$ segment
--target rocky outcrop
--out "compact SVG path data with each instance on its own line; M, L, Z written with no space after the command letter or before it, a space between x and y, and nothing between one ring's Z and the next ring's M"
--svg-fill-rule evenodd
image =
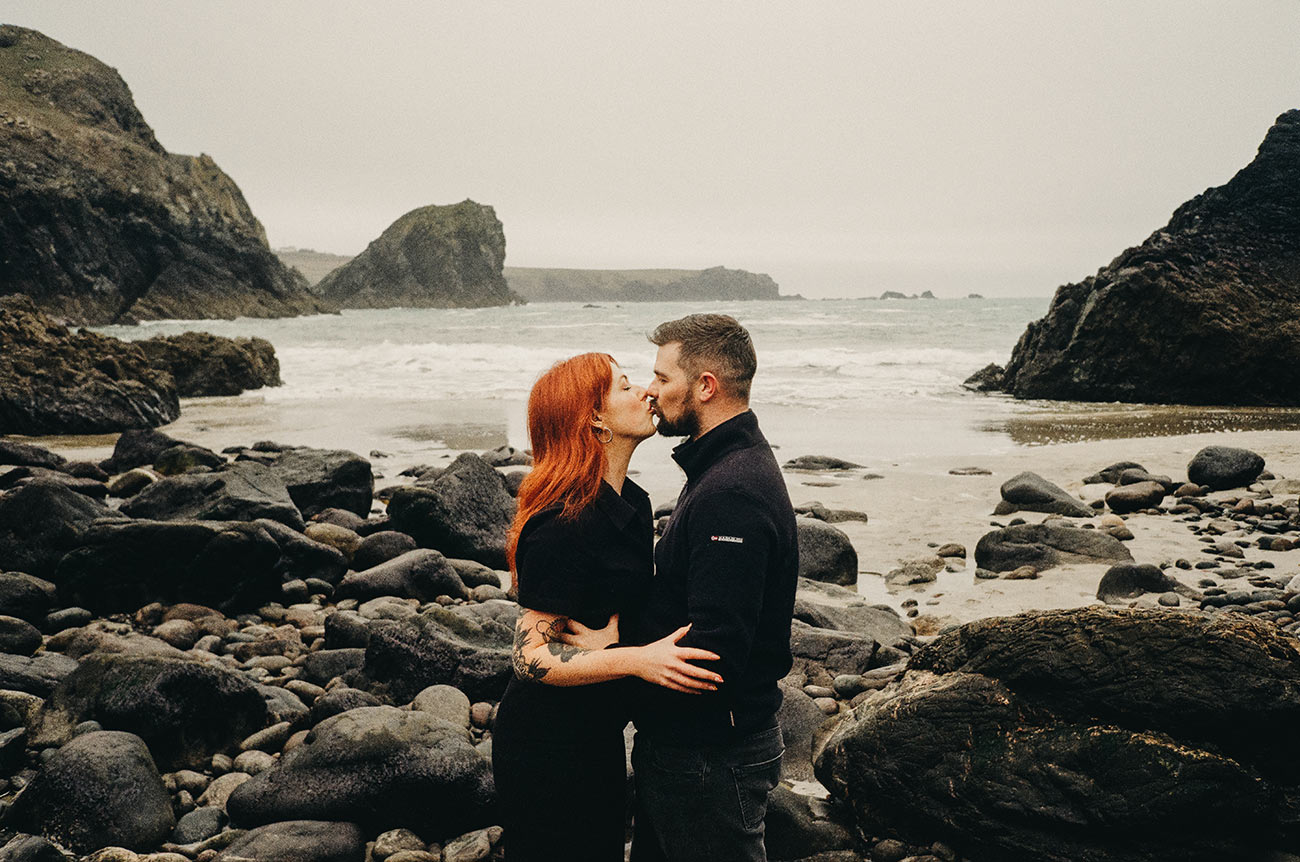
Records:
M764 300L780 299L778 284L769 276L719 266L703 270L621 270L553 269L509 267L504 271L511 289L527 301L546 302L571 301L592 302L609 301Z
M188 332L174 336L160 336L135 342L145 354L152 366L170 372L181 397L221 396L237 395L244 391L281 385L279 365L273 345L261 338L225 338L201 332Z
M1168 224L1084 281L1059 287L1046 316L1030 324L1016 346L1005 370L1003 389L1017 397L1105 401L1241 405L1300 405L1300 195L1300 109L1282 113L1265 137L1254 160L1223 186L1210 189L1177 208Z
M863 830L948 839L960 853L976 860L1085 860L1095 862L1264 858L1268 850L1295 847L1297 827L1294 756L1279 745L1300 715L1300 657L1294 640L1272 627L1234 615L1086 608L980 620L945 634L916 653L901 681L866 699L832 734L816 763L817 778L836 796L849 802Z
M505 235L493 208L468 200L449 206L428 206L408 212L391 225L359 256L325 276L312 290L330 303L345 308L444 307L479 307L505 305L516 300L502 273L505 251Z
M0 293L25 293L47 312L78 322L100 324L148 318L268 317L325 311L328 306L308 292L305 279L279 262L238 187L206 154L196 157L168 153L157 141L119 74L99 61L28 29L0 26L0 191Z
M0 434L48 435L53 434L92 434L153 427L174 421L180 414L178 393L171 375L154 367L144 352L134 344L87 331L72 332L40 312L26 296L0 297Z

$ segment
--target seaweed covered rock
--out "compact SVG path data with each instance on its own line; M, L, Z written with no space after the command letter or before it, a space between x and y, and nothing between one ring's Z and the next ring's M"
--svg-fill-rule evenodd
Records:
M6 251L0 292L28 294L45 311L80 323L101 324L148 318L273 317L329 310L327 305L308 292L304 278L278 261L238 187L209 157L172 154L163 149L135 105L125 81L107 65L31 30L9 25L0 28L0 99L8 116L0 134L0 247Z
M1297 835L1297 756L1278 743L1300 717L1300 651L1296 642L1271 626L1237 616L1093 607L980 620L941 635L914 655L902 680L867 698L831 735L816 762L817 777L838 797L849 801L862 828L928 840L939 836L975 860L1087 860L1094 862L1243 859L1294 846Z
M1019 398L1199 404L1300 405L1300 197L1294 192L1300 182L1300 110L1290 110L1278 117L1260 145L1256 158L1224 185L1209 189L1179 207L1165 226L1082 282L1059 287L1045 317L1028 325L1006 367L1002 388Z
M0 434L46 435L103 433L160 426L176 419L180 414L178 394L171 375L152 366L142 349L131 343L84 330L75 333L38 311L32 300L24 296L0 296ZM3 217L0 213L0 247L10 250L3 240Z
M505 255L505 235L493 208L467 200L455 205L422 207L404 215L386 229L362 254L329 273L314 288L315 292L329 302L343 308L447 307L483 307L509 304L517 299L507 284L502 272Z

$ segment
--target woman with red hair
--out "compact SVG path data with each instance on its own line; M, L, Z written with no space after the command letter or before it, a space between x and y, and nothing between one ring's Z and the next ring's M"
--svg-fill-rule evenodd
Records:
M624 857L626 771L623 732L629 718L623 679L632 676L682 692L712 691L722 677L689 661L718 659L711 651L676 646L688 627L645 647L617 646L618 613L645 600L653 575L653 524L649 496L626 475L634 448L656 432L644 388L631 385L610 355L589 352L557 363L536 382L529 399L526 418L535 464L518 491L518 511L506 546L522 612L517 624L513 656L515 674L501 700L493 730L493 763L508 862L563 859L567 862L620 862ZM589 649L565 643L565 630L572 627L602 630L604 649Z

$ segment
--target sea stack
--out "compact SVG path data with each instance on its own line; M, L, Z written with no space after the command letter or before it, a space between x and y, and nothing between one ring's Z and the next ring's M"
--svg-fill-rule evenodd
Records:
M1209 189L1177 208L1168 224L1084 281L1058 288L1046 317L1030 324L1016 346L1005 370L1003 389L1019 398L1229 405L1300 405L1300 109L1283 113L1265 136L1255 159L1223 186Z
M0 294L26 294L44 311L71 322L96 325L150 318L275 317L329 310L307 290L305 279L279 262L235 182L208 155L191 156L167 153L135 106L129 89L117 72L89 55L69 48L31 29L0 25Z
M446 206L431 205L408 212L391 225L357 257L325 276L314 289L324 300L342 308L445 307L480 307L504 305L518 300L504 279L505 235L492 207L469 200Z

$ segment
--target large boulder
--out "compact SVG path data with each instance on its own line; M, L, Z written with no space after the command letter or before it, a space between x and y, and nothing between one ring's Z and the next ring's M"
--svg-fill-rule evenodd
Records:
M1240 617L1092 607L979 620L942 635L915 655L901 681L866 699L830 736L815 765L818 778L836 797L849 801L864 832L897 834L928 842L940 837L974 860L1092 860L1096 862L1242 859L1293 846L1298 825L1296 755L1275 743L1300 717L1300 652L1295 641L1271 626Z
M818 628L794 619L791 629L791 651L794 659L812 661L834 674L861 674L870 669L879 644L869 635Z
M1069 517L1088 518L1096 514L1087 504L1035 473L1025 471L1006 481L1000 488L1002 500L1008 504L1007 511L1024 510L1058 514Z
M1300 405L1300 257L1300 200L1293 191L1300 182L1300 110L1290 110L1278 117L1260 145L1256 158L1223 186L1207 190L1176 209L1169 223L1082 282L1059 287L1045 317L1028 325L1006 366L1003 389L1019 398L1199 404Z
M153 464L162 453L176 446L186 444L162 432L152 429L135 429L122 432L115 443L112 455L100 464L103 469L111 473L123 473L134 468Z
M431 602L442 594L461 599L469 599L470 592L454 568L442 554L432 549L417 549L369 569L348 573L338 585L335 595L337 599L354 598L362 601L380 596L397 596Z
M1123 603L1149 593L1159 593L1174 592L1200 601L1201 594L1183 584L1156 566L1148 564L1119 564L1108 569L1098 584L1096 598L1108 604Z
M67 459L42 447L12 440L0 439L0 465L30 466L47 468L56 470L63 469L67 463Z
M326 509L337 508L352 512L364 518L368 515L373 498L374 484L373 472L369 461L350 451L303 448L290 448L282 451L269 462L269 467L287 488L290 496L305 518L309 518Z
M215 862L311 862L355 862L365 856L365 835L356 823L303 820L290 820L270 824L250 830L241 835L215 857Z
M475 454L464 453L426 487L403 487L395 491L387 507L392 528L410 535L423 547L437 549L450 558L471 559L497 569L506 569L505 552L506 534L514 518L517 504L505 490L499 473Z
M57 604L57 587L52 582L33 576L16 572L0 573L0 614L20 618L37 625L43 623L46 616Z
M793 613L794 618L815 627L866 635L884 645L901 648L914 634L910 625L891 606L870 604L855 592L832 585L805 580L800 580Z
M154 367L166 370L172 375L180 397L219 396L239 395L243 391L281 385L279 363L271 343L261 338L226 338L202 332L187 332L179 335L158 336L136 342Z
M232 464L212 472L170 476L152 483L120 506L121 512L135 518L158 520L188 520L251 521L262 518L278 521L300 532L304 527L304 521L284 484L271 468L249 461Z
M107 845L147 851L155 848L170 836L175 824L170 798L144 740L133 734L115 731L95 731L78 736L47 759L39 773L14 801L5 825L22 830L42 834L84 855Z
M0 555L4 568L21 572L41 578L50 579L60 559L70 550L81 542L84 535L96 521L106 519L125 520L103 504L78 493L63 483L44 479L36 479L0 496Z
M256 608L281 596L280 546L260 524L210 521L163 522L153 521L102 522L84 530L75 549L65 555L51 577L67 601L102 614L133 611L155 601L165 603L190 602L228 611Z
M316 541L280 522L264 519L253 522L265 531L275 540L280 550L280 557L274 568L282 581L301 580L316 578L336 585L344 576L348 568L347 558L339 549Z
M133 344L85 330L74 333L38 311L30 297L0 295L0 433L33 435L109 433L125 429L153 427L173 421L180 415L178 395L170 375L151 367L142 351ZM13 250L5 235L6 211L0 196L0 247ZM4 189L4 165L0 163L0 189ZM6 131L0 130L0 152ZM0 290L8 293L7 279Z
M165 152L134 104L128 86L111 67L31 30L7 25L0 32L0 78L8 114L24 119L0 129L0 190L0 248L5 248L5 273L0 292L28 294L44 311L82 323L103 324L150 318L275 317L329 310L307 291L304 278L281 263L270 250L264 231L234 182L206 155L195 157Z
M796 521L799 553L799 577L843 586L855 584L858 578L858 559L857 554L848 536L836 527L819 520L799 517Z
M432 839L448 838L491 823L494 788L489 763L472 747L467 730L425 713L384 706L356 708L324 720L313 729L304 743L285 755L277 768L258 774L234 790L227 802L227 810L236 825L251 826L296 819L355 821L373 833L397 827L406 827Z
M92 719L107 729L128 731L143 738L160 765L167 769L203 767L213 754L227 750L252 733L265 727L268 707L256 686L241 674L217 665L164 656L95 653L85 657L78 668L61 681L46 700L33 733L33 746L61 745L73 737L76 724Z
M412 619L371 628L365 657L365 673L370 679L387 684L395 700L405 704L430 685L447 684L460 689L473 700L499 700L513 672L510 653L514 636L514 619L518 613L518 606L502 599L475 605L432 609Z
M1210 446L1199 450L1187 466L1188 480L1199 485L1207 486L1212 490L1224 490L1246 486L1254 482L1266 466L1264 459L1256 453L1245 449L1220 446Z
M994 530L981 537L975 548L975 559L978 566L995 572L1008 572L1024 566L1032 566L1040 571L1061 564L1082 563L1125 562L1133 559L1127 548L1118 540L1097 530L1088 530L1050 523L1015 525Z
M6 654L0 653L0 690L22 691L45 698L57 687L59 683L78 668L78 661L58 653L50 652L32 656Z
M343 308L446 307L478 307L506 305L517 299L508 286L502 272L505 253L505 235L493 208L467 200L450 206L426 206L407 213L392 224L357 257L325 276L313 290L328 301Z

